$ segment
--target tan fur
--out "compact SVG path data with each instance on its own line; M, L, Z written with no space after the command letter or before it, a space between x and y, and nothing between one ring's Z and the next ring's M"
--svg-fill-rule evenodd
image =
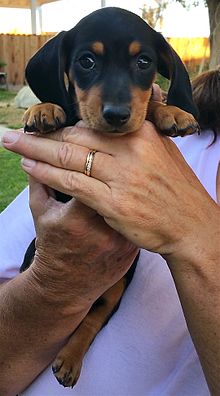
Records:
M108 124L107 124L102 115L101 88L97 87L91 88L88 92L83 91L75 85L75 90L78 101L79 113L81 117L88 126L94 129L107 132L112 132L112 127ZM146 117L147 109L151 94L151 88L147 91L143 91L137 88L132 89L131 116L129 120L125 125L120 128L120 133L129 133L134 131L140 128L144 121Z
M100 330L111 314L114 307L116 307L124 292L126 286L125 279L123 278L102 295L100 304L91 309L80 325L70 338L68 342L57 356L53 364L53 368L56 378L65 386L73 386L78 380L80 373L83 359L90 345Z
M159 130L166 130L166 134L173 137L181 135L182 136L189 135L195 132L195 130L197 123L192 114L186 112L174 106L166 105L160 102L155 101L151 101L149 105L148 110L147 118L151 121L157 126Z
M99 55L103 55L104 53L104 44L101 42L97 42L99 41L95 42L92 45L92 49L95 53L95 54Z
M50 103L44 103L38 104L32 106L26 110L23 117L23 121L26 125L30 126L35 125L37 132L44 133L57 130L60 126L64 125L66 120L66 115L64 111L60 106Z
M145 91L142 90L138 88L134 88L133 90L132 88L132 96L131 107L132 111L131 116L129 122L129 126L131 131L135 131L139 129L142 125L146 117L148 107L151 96L152 91L151 88Z
M99 130L103 128L104 126L103 122L101 122L101 114L100 116L102 106L101 95L101 91L99 87L93 87L88 91L84 91L79 88L75 83L74 85L77 99L79 114L80 116L86 124L90 127L94 129L98 129Z
M129 53L131 56L135 56L136 55L140 52L141 48L141 44L137 41L133 41L129 46Z
M134 132L140 128L146 118L154 123L160 131L166 131L166 134L172 136L180 135L184 136L194 133L197 123L192 115L174 106L163 105L163 103L151 100L151 89L144 91L138 88L132 88L131 115L129 121L119 129L121 134ZM114 129L108 124L107 124L102 115L101 87L94 87L87 91L83 91L72 81L75 87L78 106L79 115L88 126L93 129L99 130L103 132L110 132ZM29 108L24 114L23 121L28 125L35 125L36 129L39 133L45 133L56 130L64 124L66 120L66 115L62 108L57 105L49 103L35 105Z

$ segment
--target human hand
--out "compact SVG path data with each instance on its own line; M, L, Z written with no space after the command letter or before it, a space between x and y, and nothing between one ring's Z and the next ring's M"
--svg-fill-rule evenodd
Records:
M121 278L131 265L137 253L137 248L105 223L103 219L94 211L74 199L64 204L55 200L51 194L49 189L39 183L34 179L30 177L30 205L33 215L37 234L35 259L30 268L35 284L44 290L45 296L49 295L56 299L58 304L66 303L70 308L85 309L91 304L105 291Z
M102 136L98 133L85 128L81 122L73 128L67 128L49 136L58 141L38 137L21 135L17 142L9 145L7 147L37 161L31 164L23 162L23 167L28 173L44 183L67 194L72 195L98 212L109 225L124 235L137 245L164 255L188 252L192 249L198 249L198 243L207 245L207 232L212 237L219 212L219 208L209 196L185 161L173 142L168 138L158 134L152 124L146 121L142 128L135 133L119 137ZM83 174L88 148L96 149L92 170L92 178Z

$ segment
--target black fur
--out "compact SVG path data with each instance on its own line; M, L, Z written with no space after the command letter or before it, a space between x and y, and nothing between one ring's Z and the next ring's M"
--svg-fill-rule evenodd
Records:
M71 73L77 81L77 85L84 90L93 85L98 85L101 81L105 85L103 99L107 101L108 97L117 96L119 102L129 101L129 92L126 80L126 70L130 70L125 63L130 62L127 53L122 52L127 41L127 46L134 40L141 42L143 52L151 61L150 67L144 73L136 73L133 67L133 75L129 74L128 77L134 85L144 89L150 87L154 73L158 72L163 76L171 81L166 104L174 105L192 114L197 118L197 110L193 102L190 81L186 70L180 58L160 33L154 30L138 16L128 11L113 7L107 7L94 12L81 20L72 30L62 32L47 42L30 60L26 69L26 78L32 90L42 102L49 102L60 105L65 111L67 115L67 125L73 125L78 119L77 106L74 107L74 90L71 82L67 88L64 82L64 72L69 77ZM108 50L102 61L96 58L98 66L88 77L79 70L79 56L88 51L89 45L96 41L102 41ZM112 59L118 63L117 73L110 67L115 67Z
M107 7L94 12L81 20L74 28L68 31L63 31L47 42L30 60L26 68L26 78L32 90L42 102L49 102L59 105L65 110L67 117L66 125L74 125L79 119L77 105L75 101L75 93L71 78L75 79L78 87L84 91L88 90L92 86L102 85L102 101L107 103L113 99L119 103L129 103L131 96L130 86L145 90L150 88L156 71L171 81L166 104L174 105L192 114L197 117L197 110L192 99L191 87L188 74L182 62L177 54L166 41L161 34L152 29L148 24L135 14L123 9L112 7ZM91 43L102 42L107 50L101 57L95 55L96 68L88 73L80 67L79 59L85 54L90 54ZM128 54L129 44L135 41L141 42L141 51L150 61L147 70L137 70L136 64ZM21 271L28 268L34 255L35 249L35 244L33 240L28 249L21 267ZM56 199L65 202L72 198L60 192L56 192ZM65 86L64 74L68 77L68 86Z

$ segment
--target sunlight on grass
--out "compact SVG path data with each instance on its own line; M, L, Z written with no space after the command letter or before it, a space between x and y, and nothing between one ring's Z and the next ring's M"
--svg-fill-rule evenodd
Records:
M21 168L20 163L21 157L16 154L10 152L0 147L0 213L24 188L28 184L27 177Z

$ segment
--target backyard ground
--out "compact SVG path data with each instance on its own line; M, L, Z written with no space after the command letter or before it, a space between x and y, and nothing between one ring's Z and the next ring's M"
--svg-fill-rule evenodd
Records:
M4 89L0 89L0 124L6 125L8 128L17 129L21 127L22 127L22 117L24 113L24 109L16 108L13 104L14 97L16 96L16 92L10 91Z
M27 178L26 174L22 170L20 164L21 158L17 155L8 151L1 147L0 148L0 213L23 189L27 184Z
M0 212L8 205L27 184L27 178L25 174L22 170L20 164L20 157L17 155L8 151L1 147L0 148ZM13 104L13 100L16 94L17 93L0 89L0 124L2 124L9 128L16 129L22 127L21 119L25 109L17 109Z

